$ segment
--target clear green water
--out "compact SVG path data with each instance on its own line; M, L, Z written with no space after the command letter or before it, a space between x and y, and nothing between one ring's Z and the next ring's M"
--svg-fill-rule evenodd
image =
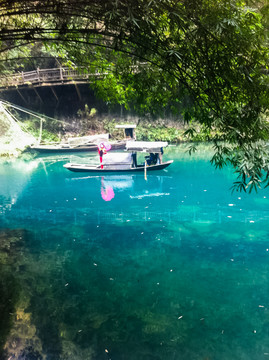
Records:
M0 172L0 359L23 359L156 360L214 360L256 360L269 358L269 191L248 195L229 192L234 178L231 170L216 171L209 163L210 149L203 145L192 158L185 152L186 146L168 148L164 158L176 160L166 171L149 174L146 182L143 175L93 176L72 173L62 167L67 161L84 161L73 156L50 156L27 160L2 161ZM111 194L115 196L108 202L102 198Z

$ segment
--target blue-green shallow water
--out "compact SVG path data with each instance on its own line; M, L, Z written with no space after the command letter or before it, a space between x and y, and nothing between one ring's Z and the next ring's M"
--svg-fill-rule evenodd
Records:
M256 360L269 358L269 207L269 190L250 195L232 193L229 189L234 179L231 169L216 171L210 164L210 148L202 145L193 157L185 153L186 146L170 147L163 158L176 160L167 170L149 174L146 182L143 175L107 175L103 177L68 172L62 165L70 160L85 162L85 156L50 156L27 160L2 161L0 171L0 335L0 359L28 359L159 360L214 360ZM86 157L93 161L93 154Z

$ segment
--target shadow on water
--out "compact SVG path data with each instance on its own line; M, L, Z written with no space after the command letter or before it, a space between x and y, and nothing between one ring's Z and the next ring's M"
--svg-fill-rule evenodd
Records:
M30 270L32 266L36 272L36 266L33 260L33 255L27 249L26 244L31 244L29 233L23 230L2 230L0 233L0 333L0 360L14 359L19 360L27 360L58 359L62 350L57 323L52 315L53 311L53 307L48 305L48 294L40 299L36 291L31 288L35 282L32 271ZM49 289L48 279L44 279L39 286Z
M46 355L46 359L49 360L59 359L60 355L62 351L61 341L59 335L59 329L57 319L53 314L55 312L55 308L48 300L45 296L41 299L37 297L37 294L34 294L31 300L30 305L27 309L32 315L32 320L35 325L37 329L37 333L42 343L42 350Z
M0 265L0 311L1 315L0 320L0 358L1 360L6 358L6 351L4 350L4 346L6 342L8 336L12 327L14 310L15 310L15 306L17 298L16 289L17 285L14 277L10 274L6 274L4 270L3 273Z

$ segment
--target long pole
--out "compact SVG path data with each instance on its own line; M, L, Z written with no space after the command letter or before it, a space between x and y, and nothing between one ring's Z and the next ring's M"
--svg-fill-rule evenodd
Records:
M144 177L147 182L147 162L145 158L144 172Z
M42 136L42 131L44 118L43 120L41 117L40 122L40 130L39 134L38 145L40 145Z

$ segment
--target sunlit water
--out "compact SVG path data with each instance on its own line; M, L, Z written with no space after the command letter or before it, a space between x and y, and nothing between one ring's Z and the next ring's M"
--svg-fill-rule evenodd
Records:
M24 160L2 161L0 172L0 359L9 359L150 360L214 360L256 360L269 358L269 190L263 190L256 194L231 193L230 188L234 179L231 169L215 170L210 164L210 148L202 145L192 158L186 152L186 146L168 148L163 159L175 159L174 163L165 171L148 173L146 182L143 175L107 175L103 177L69 172L62 165L70 160L78 162L93 161L95 154L76 156L50 156Z

